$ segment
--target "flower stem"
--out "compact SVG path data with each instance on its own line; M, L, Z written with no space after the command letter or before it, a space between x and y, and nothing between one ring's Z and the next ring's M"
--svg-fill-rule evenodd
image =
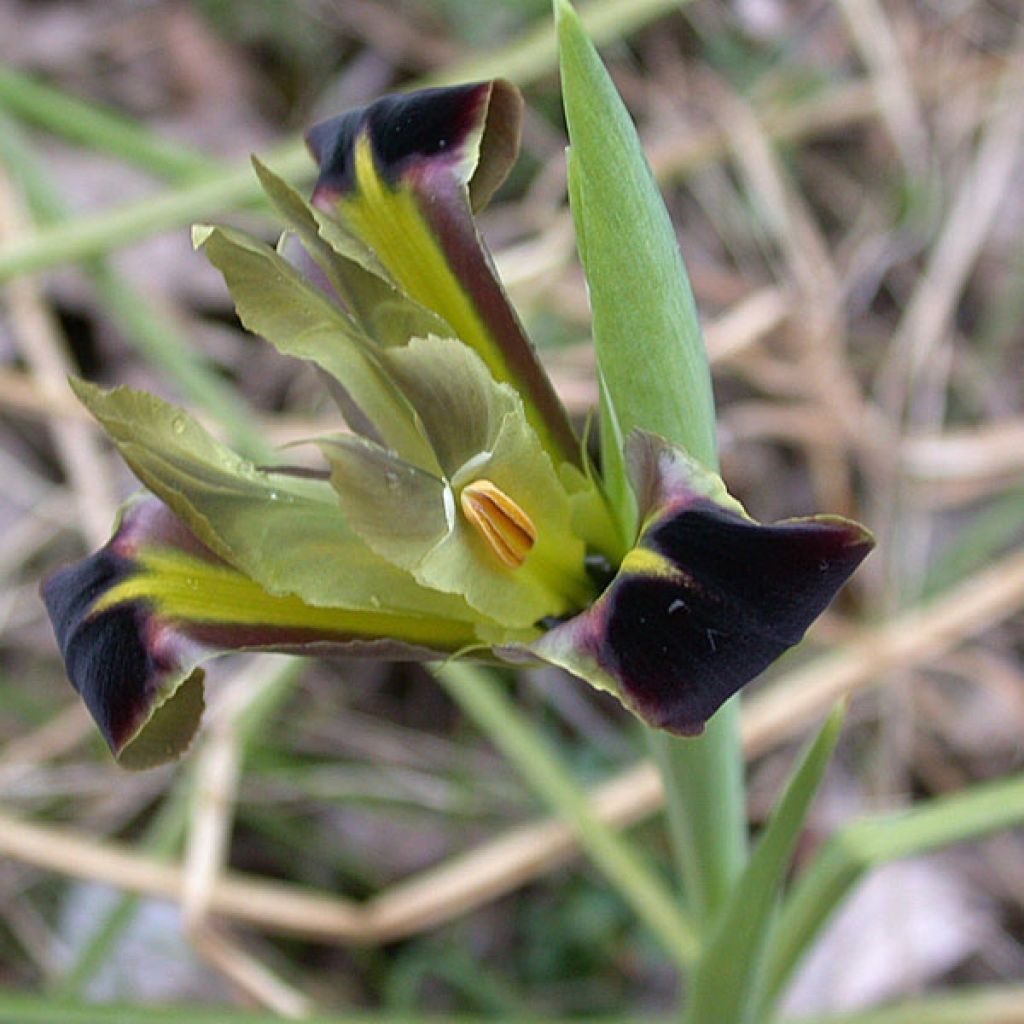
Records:
M704 927L723 903L746 863L747 845L743 764L739 752L739 701L734 699L720 709L699 738L683 739L652 730L645 730L653 757L663 778L667 818L678 870L685 890L688 911L699 928Z

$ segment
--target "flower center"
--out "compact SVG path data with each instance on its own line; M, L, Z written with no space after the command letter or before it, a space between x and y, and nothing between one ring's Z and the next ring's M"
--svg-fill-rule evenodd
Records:
M511 568L517 568L523 563L537 538L537 530L527 513L512 499L489 480L481 479L468 484L460 493L460 504L464 515L502 563Z

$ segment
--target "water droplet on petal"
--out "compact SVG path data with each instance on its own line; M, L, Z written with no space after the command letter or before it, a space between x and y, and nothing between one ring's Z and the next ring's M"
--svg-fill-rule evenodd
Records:
M180 435L184 433L186 429L186 421L185 417L180 415L172 417L171 424L172 432L177 435Z
M369 601L373 608L377 609L381 607L381 599L376 595L370 595Z

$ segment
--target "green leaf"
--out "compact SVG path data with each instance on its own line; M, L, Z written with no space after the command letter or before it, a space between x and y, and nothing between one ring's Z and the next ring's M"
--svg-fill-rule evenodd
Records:
M685 1024L705 1024L711 1020L739 1024L753 1022L775 908L797 840L835 748L842 725L844 708L837 707L802 757L756 845L749 862L716 921L691 978L684 1020Z
M652 431L681 446L711 470L717 468L714 410L710 374L695 306L675 235L630 117L568 0L554 0L564 105L571 145L568 164L570 200L581 258L588 280L601 396L603 469L608 491L628 538L635 536L635 515L619 446L635 427ZM651 736L665 779L668 817L691 911L701 920L720 906L746 858L746 823L737 702L731 702L716 714L701 737L685 741Z
M768 954L762 1005L769 1008L782 994L796 967L835 911L861 878L876 866L980 838L987 834L1024 825L1024 774L979 784L960 792L934 799L909 809L882 814L849 823L831 837L805 869L784 903ZM968 1015L949 1014L949 1024L976 1019ZM892 1021L918 1022L918 1016L898 1017L894 1010ZM1004 1019L996 1014L992 1020Z
M600 373L618 436L625 437L636 427L652 430L687 449L696 459L713 469L716 465L713 402L708 364L694 302L672 225L630 117L572 7L564 0L555 0L563 97L571 147L569 163L570 195L580 254L589 284L595 346Z

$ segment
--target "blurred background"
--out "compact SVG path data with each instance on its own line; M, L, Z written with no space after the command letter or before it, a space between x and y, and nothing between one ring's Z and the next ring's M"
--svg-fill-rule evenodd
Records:
M182 766L133 775L116 768L68 685L36 588L43 574L101 544L133 480L67 391L66 374L142 387L188 407L239 449L337 428L336 415L314 372L240 331L221 278L189 245L189 224L210 218L276 236L246 161L253 151L305 187L313 174L298 137L314 121L412 84L506 75L526 90L523 156L481 223L510 291L568 406L582 421L596 397L586 295L565 201L564 136L547 0L193 0L0 0L0 985L5 993L38 993L108 1002L257 1006L294 1017L314 1007L564 1016L667 1011L679 993L671 963L508 765L419 667L235 657L212 666L212 711L202 740ZM858 517L875 531L880 546L806 642L752 687L745 721L753 824L763 819L800 742L837 694L855 696L845 734L800 856L807 858L838 825L863 812L903 806L1019 771L1024 760L1024 553L1024 16L1015 0L593 0L579 5L637 122L679 233L714 363L724 479L759 520L826 511ZM1018 831L882 867L857 889L792 988L792 1013L848 1010L935 987L1018 979L1024 969L1024 836ZM599 795L601 811L667 867L670 857L639 730L614 702L550 671L506 675L537 730Z

